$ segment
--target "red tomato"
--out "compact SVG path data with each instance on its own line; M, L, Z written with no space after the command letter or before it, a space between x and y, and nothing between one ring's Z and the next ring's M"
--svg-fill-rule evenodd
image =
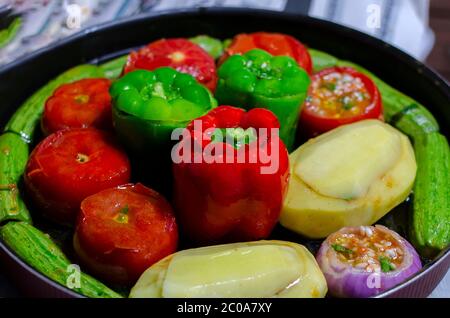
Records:
M320 134L333 129L339 126L366 119L383 119L382 100L378 89L373 81L363 74L351 68L345 67L334 67L323 70L312 76L312 83L309 89L307 97L301 113L299 126L301 131L310 137Z
M83 200L74 238L74 247L77 254L86 266L95 274L110 282L130 285L134 284L142 273L154 263L176 251L178 237L177 226L171 206L159 193L140 184L133 185L129 184L124 186L104 190Z
M108 133L91 128L83 129L61 130L49 136L39 143L30 156L24 176L25 184L33 200L46 216L60 223L71 224L75 221L82 200L89 196L102 190L130 182L130 166L127 156L114 142Z
M112 127L111 110L111 98L109 92L110 83L109 79L98 78L94 79L83 79L72 83L61 85L46 102L41 124L44 134L47 135L62 129L95 127L101 129L109 129Z
M256 32L258 33L240 34L234 37L230 46L225 50L225 54L221 57L221 62L231 55L238 54L243 54L252 49L258 48L266 51L275 56L282 55L286 55L295 59L299 65L310 74L312 73L312 60L306 47L299 41L293 37L288 35L278 33Z
M217 80L216 68L214 60L210 55L199 46L185 39L179 38L173 39L162 39L151 43L136 52L131 52L124 69L124 73L130 72L136 69L145 69L150 71L163 66L171 67L181 72L190 74L212 91L215 89Z

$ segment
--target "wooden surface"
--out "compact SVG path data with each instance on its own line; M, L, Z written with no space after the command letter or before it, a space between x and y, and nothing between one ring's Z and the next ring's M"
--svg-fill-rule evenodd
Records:
M435 47L427 59L427 64L436 70L450 82L450 0L430 0L431 7L430 10L430 25L435 33L436 39Z

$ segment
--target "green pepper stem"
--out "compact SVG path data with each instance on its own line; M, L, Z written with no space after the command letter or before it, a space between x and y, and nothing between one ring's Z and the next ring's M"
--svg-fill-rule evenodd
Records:
M257 134L255 129L250 127L244 130L244 129L240 127L234 128L216 128L211 138L212 142L223 142L227 143L231 145L236 149L240 149L243 145L247 145L249 144L257 139Z

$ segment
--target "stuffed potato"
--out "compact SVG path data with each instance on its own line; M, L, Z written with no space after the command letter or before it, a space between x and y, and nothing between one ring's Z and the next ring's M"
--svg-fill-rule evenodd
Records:
M131 291L130 297L141 298L178 298L231 297L235 298L272 297L324 297L327 291L326 281L313 256L304 246L295 243L279 241L258 241L252 242L212 246L181 251L165 258L145 271Z
M378 120L366 120L338 128L309 141L290 155L291 171L291 178L280 221L284 227L310 238L323 238L343 227L350 226L371 225L407 198L413 185L417 168L412 146L407 137L394 128Z

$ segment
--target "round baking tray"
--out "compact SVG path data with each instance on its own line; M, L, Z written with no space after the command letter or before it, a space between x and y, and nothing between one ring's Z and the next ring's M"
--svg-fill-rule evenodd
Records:
M435 116L441 125L442 133L447 136L450 125L450 89L448 83L432 70L410 56L391 45L360 32L337 24L301 15L260 10L212 8L196 9L146 14L90 28L26 56L12 63L0 68L0 95L2 99L0 110L0 128L4 125L20 104L36 90L58 74L71 67L83 63L100 63L124 54L135 48L157 39L165 37L188 37L200 34L206 34L223 39L231 37L238 33L260 31L282 32L293 35L309 46L357 63L372 71L386 82L425 105ZM26 264L0 241L0 257L9 275L25 295L39 297L82 297L82 296L49 279ZM424 297L430 294L446 273L450 265L450 248L446 248L435 258L426 264L422 271L403 283L376 297Z

